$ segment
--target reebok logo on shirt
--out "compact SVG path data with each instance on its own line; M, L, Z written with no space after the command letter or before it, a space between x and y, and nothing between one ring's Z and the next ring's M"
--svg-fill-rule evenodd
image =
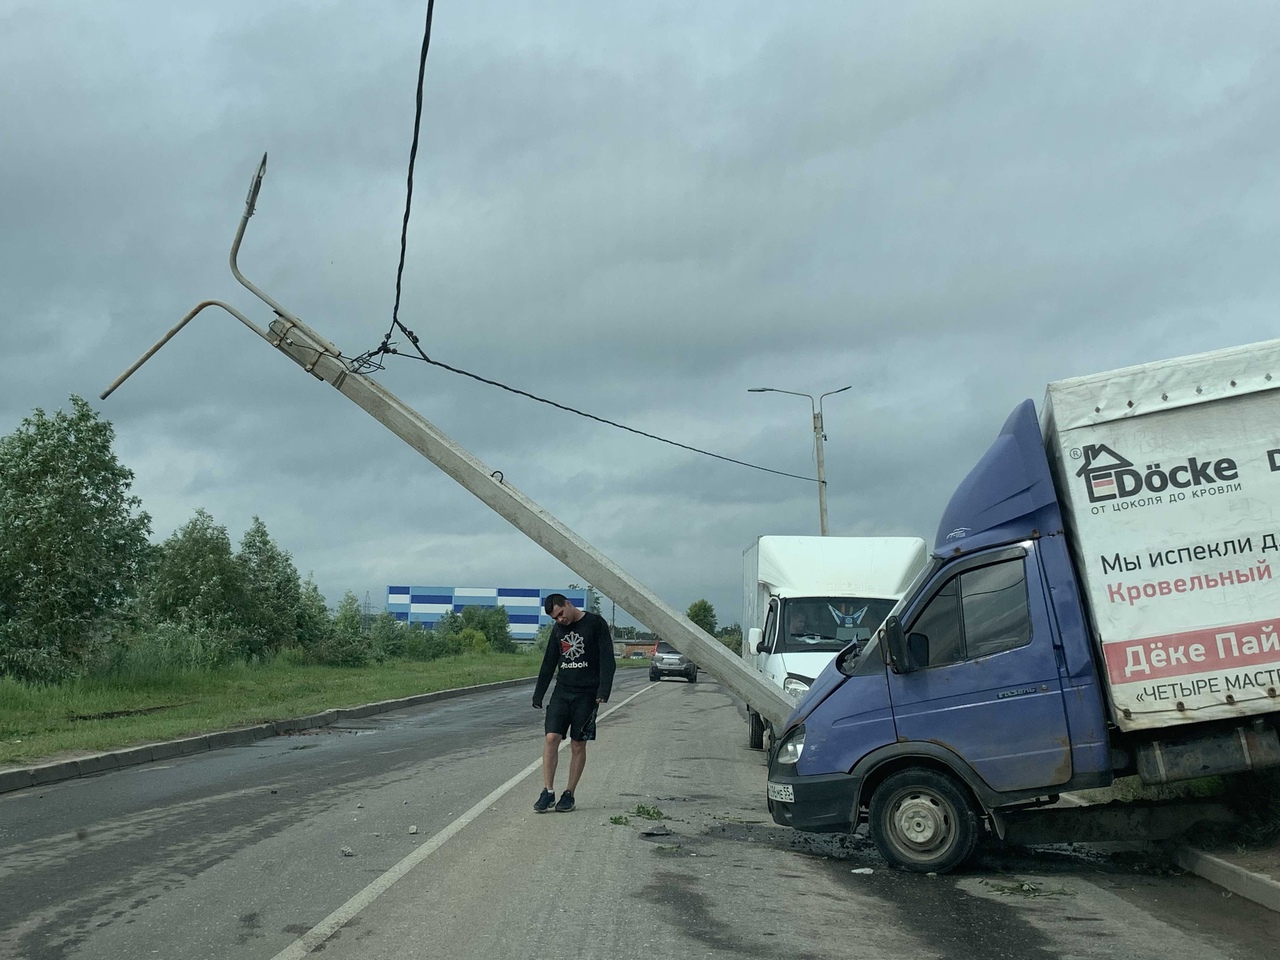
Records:
M586 668L590 665L584 657L585 649L585 639L575 631L566 634L560 641L561 651L561 670Z

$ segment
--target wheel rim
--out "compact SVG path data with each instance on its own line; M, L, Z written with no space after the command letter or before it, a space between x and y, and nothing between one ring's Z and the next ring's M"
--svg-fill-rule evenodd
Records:
M946 800L929 791L914 788L896 797L889 811L889 834L895 845L909 859L922 861L934 858L954 842L956 832L954 811Z

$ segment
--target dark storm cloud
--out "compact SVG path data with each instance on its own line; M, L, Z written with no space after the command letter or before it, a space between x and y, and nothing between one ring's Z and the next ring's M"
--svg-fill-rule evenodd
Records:
M755 385L817 393L853 384L825 404L832 532L931 535L946 498L1021 398L1040 399L1046 381L1274 335L1279 63L1270 43L1280 15L1267 3L1164 6L1077 4L1057 10L1012 3L857 5L522 3L438 4L400 316L435 358L660 436L806 477L815 470L807 400L745 391ZM9 3L0 36L5 135L0 139L1 431L33 410L96 394L201 298L224 297L265 326L272 314L229 276L225 260L259 156L270 150L269 173L239 261L248 275L351 355L377 345L389 324L424 5L77 3ZM255 513L335 601L346 588L378 598L389 581L480 583L576 579L355 407L269 350L231 318L207 311L98 409L117 425L119 449L162 538L202 506L238 537ZM814 484L751 471L608 428L419 363L392 358L381 382L675 604L707 595L727 622L737 618L740 551L755 534L816 532Z

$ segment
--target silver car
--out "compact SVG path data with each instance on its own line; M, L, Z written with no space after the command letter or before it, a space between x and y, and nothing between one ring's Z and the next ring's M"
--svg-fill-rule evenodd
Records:
M698 666L665 641L658 641L650 666L649 677L651 682L657 681L667 676L679 676L691 683L697 682Z

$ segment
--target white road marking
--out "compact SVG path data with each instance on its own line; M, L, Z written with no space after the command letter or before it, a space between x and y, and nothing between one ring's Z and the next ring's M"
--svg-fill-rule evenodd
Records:
M541 768L541 757L493 791L363 889L297 940L275 956L272 960L301 960L367 907L394 884L436 851L489 807L533 773ZM604 719L656 685L651 684L602 713L599 719ZM562 751L569 742L567 737L561 745Z

